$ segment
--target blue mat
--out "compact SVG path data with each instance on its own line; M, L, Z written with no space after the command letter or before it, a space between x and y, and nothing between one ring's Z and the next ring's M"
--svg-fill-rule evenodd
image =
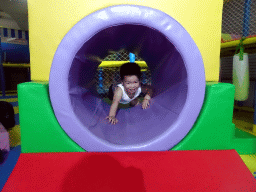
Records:
M12 107L17 107L18 106L18 102L12 102L10 103L14 106Z
M19 125L20 124L19 119L19 114L15 114L15 125Z
M6 99L13 98L17 98L17 95L8 95L10 96L6 95L5 97L1 95L0 98L1 99Z
M16 164L21 152L21 146L16 146L18 147L11 148L11 149L5 162L1 165L0 166L0 190L1 192L3 188L11 173Z

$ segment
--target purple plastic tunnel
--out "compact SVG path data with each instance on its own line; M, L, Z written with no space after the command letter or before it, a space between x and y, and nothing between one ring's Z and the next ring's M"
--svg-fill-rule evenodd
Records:
M204 100L205 88L205 81L204 66L200 52L190 35L179 23L170 16L160 11L148 7L128 5L119 5L100 10L87 16L77 23L64 37L55 54L51 69L49 84L50 97L55 115L60 125L70 138L87 151L156 151L169 150L180 142L187 134L193 126L200 112ZM103 58L109 54L109 50L119 50L123 48L130 52L137 52L147 64L151 71L152 77L152 85L155 89L155 95L149 109L143 110L141 106L125 109L119 109L117 114L118 124L110 125L105 119L109 112L110 106L100 98L93 83L99 63L91 59L91 55Z

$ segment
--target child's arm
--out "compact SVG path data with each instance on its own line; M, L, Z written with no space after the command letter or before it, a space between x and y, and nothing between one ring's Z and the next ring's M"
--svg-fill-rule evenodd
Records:
M145 95L144 99L142 103L142 108L144 109L148 108L149 104L149 102L153 94L153 87L149 85L145 85L143 86L142 87L142 93L146 94Z
M145 94L145 98L147 95L151 98L153 94L153 87L150 85L142 85L142 93Z
M110 106L110 110L109 114L106 119L109 119L109 121L111 124L115 124L119 121L114 117L116 116L116 112L118 107L118 105L122 97L122 95L123 93L121 88L119 87L117 87L117 89L115 91L111 107Z

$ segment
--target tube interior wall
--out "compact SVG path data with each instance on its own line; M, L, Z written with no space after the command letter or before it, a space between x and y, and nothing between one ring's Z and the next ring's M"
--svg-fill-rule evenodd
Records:
M170 41L160 32L154 29L140 25L125 25L113 26L100 31L89 40L82 47L77 53L71 66L68 78L70 99L75 113L80 122L92 133L99 138L113 144L124 145L138 145L155 139L166 131L176 120L183 108L187 97L187 72L181 55ZM138 54L145 61L151 70L152 78L152 85L155 90L150 108L143 110L140 106L124 109L119 109L116 116L119 121L116 125L109 124L105 119L109 112L110 106L100 98L93 83L96 71L100 63L95 60L94 57L105 58L109 53L109 51L117 51L123 49Z

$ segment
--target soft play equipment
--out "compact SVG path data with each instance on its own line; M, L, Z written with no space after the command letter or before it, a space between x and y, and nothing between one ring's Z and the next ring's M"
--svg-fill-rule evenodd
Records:
M165 9L165 5L160 3L161 8L145 6L154 1L149 1L143 5L120 5L103 7L93 11L76 22L66 34L54 34L55 39L62 40L53 52L53 39L36 34L31 30L31 74L34 81L43 80L47 82L32 82L18 85L20 116L22 146L23 152L123 151L139 151L207 149L235 149L240 153L253 153L256 139L236 129L232 123L232 116L234 96L234 86L229 84L213 83L205 83L205 81L218 81L219 65L219 55L211 60L207 60L220 48L211 43L211 49L207 48L207 42L202 43L201 38L205 31L211 30L213 25L220 24L220 17L206 17L212 22L211 26L204 24L206 30L202 30L187 25L188 32L181 23L187 24L177 13ZM145 111L138 107L119 110L117 116L119 123L114 126L109 124L105 119L108 114L110 106L100 98L92 82L95 77L95 73L100 63L92 59L94 57L103 58L108 55L109 51L115 51L125 49L132 53L136 53L144 59L152 73L152 84L155 89L154 97L150 108ZM46 9L52 3L41 4L30 0L29 7L32 16L36 9ZM60 12L49 12L52 22L49 26L58 28L57 13L59 18ZM30 22L31 29L36 28L39 18L44 21L44 17L31 17ZM208 4L209 8L214 5L220 9L217 13L221 14L222 1L215 1ZM49 82L47 74L49 62L51 62L51 70ZM197 12L202 18L206 13L204 9ZM187 11L191 11L189 5L194 6L190 1L185 6ZM36 45L47 41L48 53L44 48L46 44ZM38 54L38 46L41 47L42 54ZM174 0L172 7L179 6ZM51 49L53 58L48 54ZM75 5L70 2L69 8ZM39 37L45 41L37 41ZM94 9L98 7L97 1ZM49 27L41 22L44 27ZM161 9L170 14L164 13ZM63 14L63 19L67 17Z
M248 99L249 95L249 84L250 80L249 75L249 58L247 53L244 53L244 46L243 42L245 39L246 38L242 38L240 41L240 42L236 49L236 53L238 53L233 56L233 83L235 86L235 100L240 101L244 101ZM246 32L247 36L248 34L248 29L243 32L247 31ZM239 53L238 52L239 49Z
M222 1L218 0L208 2L195 0L181 1L177 0L157 2L153 0L124 2L113 0L108 1L96 0L67 0L63 1L55 0L40 1L28 0L30 35L31 73L33 82L19 84L18 89L22 152L13 171L2 191L151 191L255 191L255 181L250 171L246 168L238 154L255 154L256 138L237 129L232 122L235 89L233 84L218 83L219 73L219 56ZM110 107L98 94L93 82L99 63L95 58L104 58L111 51L118 51L122 49L139 55L146 63L152 74L152 85L155 91L150 108L143 111L140 106L119 109L117 116L119 123L111 126L105 119Z
M248 99L249 93L249 64L248 55L247 53L243 53L243 58L240 59L240 55L238 54L234 55L233 60L233 83L235 86L235 100L242 101L244 101Z
M182 26L169 16L159 11L147 7L122 5L103 9L87 16L74 26L63 39L56 52L52 65L49 84L51 102L56 116L61 126L70 137L83 148L89 151L98 151L135 150L142 149L149 150L167 150L174 146L186 135L193 125L200 111L204 99L205 87L205 76L203 63L200 52L192 39ZM108 124L104 121L111 107L95 94L95 86L88 86L95 77L95 73L99 63L90 60L89 55L96 55L103 58L108 55L108 50L116 50L121 47L133 51L140 45L139 53L152 71L152 81L155 91L152 107L144 112L139 106L125 110L119 110L117 117L120 123L115 126ZM87 33L79 33L85 29ZM108 19L102 19L102 14ZM93 22L90 28L86 27ZM160 23L164 20L165 24Z
M153 20L146 26L153 29L157 25L162 26L165 30L159 32L165 35L167 31L172 31L172 34L176 36L182 36L185 32L179 33L183 30L174 31L179 28L173 28L169 20L171 18L184 28L196 44L201 53L204 64L205 74L206 81L218 81L219 75L219 70L220 40L221 32L222 12L223 0L216 0L205 3L197 0L191 0L182 2L178 0L166 1L157 2L153 0L139 1L141 0L127 1L123 1L111 0L107 1L97 0L69 0L61 1L49 0L45 2L40 2L33 0L28 0L30 49L31 59L31 79L35 81L48 81L53 58L60 43L64 37L79 21L86 20L86 17L98 11L99 16L94 15L96 20L106 21L105 25L97 27L101 30L93 34L90 29L95 25L94 20L87 26L85 31L80 30L78 34L83 33L90 35L85 32L89 30L92 38L97 33L111 26L109 15L102 9L117 5L131 5L134 7L130 13L123 8L117 9L112 9L114 15L123 15L126 19L130 18L133 23L129 22L129 24L141 25L149 16ZM160 17L164 20L155 20L150 16L156 11L167 17ZM151 8L149 12L141 12L140 6ZM175 40L172 43L175 47L185 46ZM120 25L116 19L112 26ZM138 46L143 43L143 38ZM81 47L85 42L80 42ZM190 46L189 42L185 43ZM153 36L150 40L154 40ZM137 42L136 38L133 42ZM153 46L151 50L155 50ZM109 45L106 45L107 50ZM173 38L168 40L172 41Z
M203 104L205 89L205 77L203 60L200 52L191 36L184 27L171 16L153 6L153 8L147 6L152 5L153 1L149 1L139 5L126 5L108 6L104 9L96 7L102 3L94 2L93 14L86 8L88 15L75 23L62 40L56 51L52 62L49 86L51 106L53 107L55 116L61 127L72 140L85 150L90 151L167 150L171 148L181 141L194 125ZM104 120L109 110L110 106L105 103L96 95L94 87L89 85L93 79L99 63L91 61L89 55L94 55L101 58L107 56L109 50L117 50L122 48L137 53L144 59L152 72L152 79L155 90L155 95L152 106L149 110L143 111L138 107L127 109L119 110L117 117L120 123L115 126L108 125ZM40 43L31 29L31 64L32 78L39 80L49 80L46 72L47 61L42 65L36 61L41 55L34 51L35 42ZM28 5L32 13L38 8L39 4L31 1ZM49 49L43 54L44 59L49 57L47 53L51 50L52 39L48 43ZM214 67L212 59L208 65L207 70ZM35 24L31 16L30 21L30 30ZM208 79L214 78L214 73L208 73ZM165 9L166 4L160 4L160 9ZM172 6L179 6L178 2L172 2ZM43 4L39 7L45 9L48 7ZM51 17L54 22L57 15ZM215 2L220 9L222 5ZM207 12L200 11L203 16ZM22 97L22 90L20 90L20 97ZM46 69L40 70L43 65ZM186 5L187 12L190 7ZM22 134L27 135L24 130Z
M235 150L217 151L183 151L161 152L136 152L94 153L90 152L86 153L22 153L19 158L17 163L2 191L3 192L17 191L22 192L30 191L31 192L62 192L77 191L100 192L104 191L109 192L132 192L156 191L167 192L171 191L180 192L189 191L193 192L204 191L219 191L232 192L236 191L251 192L255 192L256 188L256 181L243 162Z

